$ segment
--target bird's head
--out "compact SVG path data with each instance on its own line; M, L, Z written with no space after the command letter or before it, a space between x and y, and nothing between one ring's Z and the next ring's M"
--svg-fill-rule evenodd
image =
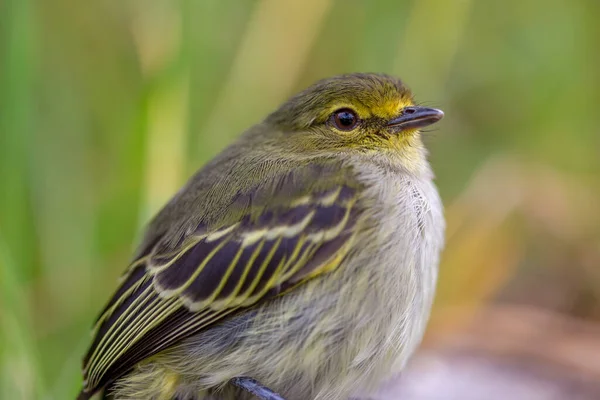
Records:
M405 152L408 147L420 147L419 130L440 120L444 115L441 110L415 105L411 91L400 80L386 75L374 74L347 74L320 81L294 96L268 117L265 123L275 125L277 131L283 133L278 139L299 149L326 151L357 151L370 153L377 152Z

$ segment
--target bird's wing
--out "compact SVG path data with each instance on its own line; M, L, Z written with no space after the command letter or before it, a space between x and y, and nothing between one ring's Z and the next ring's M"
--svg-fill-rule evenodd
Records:
M187 233L176 243L159 237L130 267L122 283L98 320L94 330L94 340L84 360L84 392L90 394L127 372L137 363L220 320L229 314L279 294L307 280L336 268L347 253L357 229L360 212L357 202L359 187L336 182L289 199L289 190L285 202L274 202L267 200L278 193L261 193L260 186L245 193L249 205L241 214L237 221L215 229L208 229L201 224ZM313 187L312 182L297 182L293 184Z

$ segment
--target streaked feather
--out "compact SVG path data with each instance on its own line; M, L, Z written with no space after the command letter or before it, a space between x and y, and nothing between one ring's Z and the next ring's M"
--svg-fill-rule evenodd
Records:
M158 236L133 262L119 288L99 318L94 329L95 338L84 360L85 392L91 393L122 375L136 364L181 340L219 321L227 315L266 299L276 296L302 282L333 269L340 263L347 251L353 237L360 210L356 203L360 187L331 181L329 185L322 185L327 176L320 176L320 187L298 179L307 176L298 170L276 176L268 185L259 185L246 193L236 195L231 203L239 205L240 198L247 205L237 221L225 225L200 223L177 240L168 235ZM284 202L276 198L277 193L288 197ZM310 165L309 169L323 173L323 169ZM273 192L273 185L286 189Z

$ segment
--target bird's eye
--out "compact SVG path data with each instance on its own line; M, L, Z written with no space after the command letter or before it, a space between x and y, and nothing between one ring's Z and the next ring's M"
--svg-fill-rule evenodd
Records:
M353 129L358 125L359 119L355 112L353 110L346 108L335 111L332 116L331 120L334 125L337 129L345 131L349 131Z

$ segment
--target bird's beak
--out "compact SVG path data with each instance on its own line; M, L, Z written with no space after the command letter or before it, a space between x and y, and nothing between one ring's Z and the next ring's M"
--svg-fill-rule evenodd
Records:
M401 115L391 120L386 125L393 130L399 132L408 129L416 129L428 126L442 119L444 115L443 111L438 109L413 106L403 108Z

